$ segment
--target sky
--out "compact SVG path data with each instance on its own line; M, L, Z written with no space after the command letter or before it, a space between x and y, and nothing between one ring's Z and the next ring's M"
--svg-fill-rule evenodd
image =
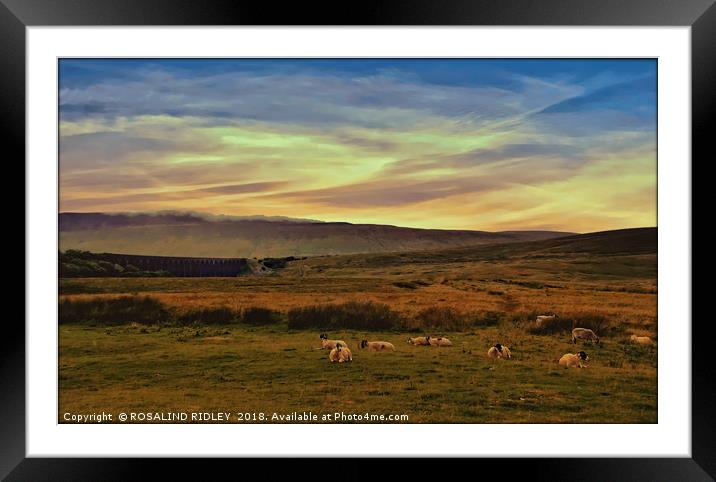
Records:
M656 60L630 59L61 59L59 64L60 212L128 212L189 211L240 216L264 215L442 229L513 230L540 229L583 232L656 225Z

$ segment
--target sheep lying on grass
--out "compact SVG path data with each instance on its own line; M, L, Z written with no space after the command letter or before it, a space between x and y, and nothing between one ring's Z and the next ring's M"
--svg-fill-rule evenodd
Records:
M365 339L361 341L360 346L361 349L366 349L369 351L395 351L395 347L392 343L383 341L376 341L370 342Z
M420 337L411 337L408 339L408 343L413 345L420 346L428 346L430 345L429 336L422 336Z
M339 341L329 354L329 360L332 362L336 362L340 363L347 362L352 362L352 354L349 348L343 345Z
M642 345L653 345L654 341L648 336L639 336L632 334L630 337L630 342Z
M326 349L333 350L337 345L339 343L345 347L348 345L342 340L333 340L329 339L326 333L320 334L321 344L322 345L320 349Z
M591 329L583 328L574 328L572 331L572 341L575 345L577 339L590 340L588 341L599 343L599 338Z
M502 358L507 359L511 359L511 353L508 347L502 345L498 343L493 346L489 349L487 353L488 357L495 359Z
M421 337L411 337L408 339L408 343L418 346L429 346L444 347L448 347L453 345L449 339L445 337L438 337L425 336Z
M447 338L443 337L429 337L428 335L427 340L430 346L443 347L447 347L452 346L452 342Z
M582 362L589 361L589 356L583 351L578 352L580 353L574 354L568 353L562 356L559 361L560 365L566 368L584 368L588 366Z

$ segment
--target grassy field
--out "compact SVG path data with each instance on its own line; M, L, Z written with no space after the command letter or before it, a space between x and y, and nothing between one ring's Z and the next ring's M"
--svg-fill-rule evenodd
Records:
M488 328L468 333L447 333L456 346L446 348L408 346L402 333L373 333L370 338L393 341L398 350L394 353L367 352L357 349L362 333L337 332L354 350L353 364L330 364L326 351L311 349L319 345L317 333L288 331L285 327L261 328L218 326L198 329L185 327L171 328L62 326L60 332L60 413L190 411L262 412L267 414L309 410L319 413L348 412L380 414L407 414L412 423L656 423L656 350L609 340L599 347L585 347L591 358L588 369L562 369L556 362L561 354L575 351L567 337L526 336L515 330ZM496 339L511 339L512 360L490 360L484 354Z
M109 299L150 296L180 318L182 314L224 308L237 313L253 306L271 309L278 317L269 326L249 326L243 323L208 324L200 318L190 324L116 323L89 319L66 322L59 327L59 416L66 412L78 413L136 411L209 411L283 413L297 411L408 414L410 423L657 423L657 349L628 344L631 333L658 338L657 321L656 246L642 240L612 238L605 240L586 238L575 244L551 240L497 247L462 248L431 252L315 257L291 263L288 268L270 275L232 278L109 278L60 280L60 303L94 303ZM349 343L355 355L353 364L330 364L325 351L318 351L320 327L295 331L286 324L292 309L351 301L384 303L404 320L392 330L374 331L335 329L328 333ZM533 334L529 323L534 314L552 311L574 321L591 317L607 320L600 345L583 347L592 358L586 370L565 370L556 364L561 354L577 351L566 329L550 335ZM468 320L458 331L426 321L420 314L434 308L458 312ZM450 348L413 347L405 343L408 334L447 335L455 345ZM360 338L391 341L397 346L397 353L368 353L357 349ZM486 357L487 348L497 342L510 346L514 359L494 361ZM482 324L486 313L497 316L492 323Z

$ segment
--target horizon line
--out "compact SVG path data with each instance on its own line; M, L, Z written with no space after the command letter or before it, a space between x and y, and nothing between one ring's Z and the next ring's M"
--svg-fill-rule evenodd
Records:
M147 215L151 216L172 215L192 215L199 218L203 217L205 221L215 221L230 220L248 220L272 222L289 221L297 223L342 224L373 226L386 226L390 227L423 230L458 231L465 231L495 233L516 232L550 232L570 234L574 235L589 234L630 229L637 229L658 228L658 225L648 226L630 226L605 230L573 231L565 231L557 229L519 229L507 229L496 231L491 231L483 229L447 228L440 227L430 228L404 225L356 222L346 221L330 221L310 218L257 214L247 215L215 214L206 212L186 210L163 210L159 211L58 211L58 216L64 214L90 214L113 215Z

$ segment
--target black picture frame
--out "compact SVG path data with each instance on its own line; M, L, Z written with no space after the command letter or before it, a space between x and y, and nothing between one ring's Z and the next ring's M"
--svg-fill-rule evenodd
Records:
M692 96L692 157L705 153L712 140L709 118L716 108L716 7L713 0L459 0L365 1L351 5L340 2L329 4L287 3L278 7L260 2L173 0L0 0L0 116L6 152L14 152L17 160L25 157L25 29L30 26L195 25L445 25L683 26L691 26ZM492 469L509 474L508 478L521 476L541 480L713 480L716 476L716 397L708 345L709 317L692 321L692 458L536 459L481 459L468 461L474 474L488 476ZM0 366L0 476L12 480L124 480L140 478L157 465L187 477L197 474L217 478L220 473L219 461L203 459L50 459L26 458L25 359L25 328L16 318L5 322L2 337L2 362ZM312 461L298 460L282 470L330 474L336 469L352 480L364 476L365 462L354 460L329 460L319 469ZM407 466L393 468L395 473L406 476L447 473L433 464L422 462L420 468ZM266 460L243 460L242 470L245 474L267 468ZM279 475L282 469L271 463L272 474Z

